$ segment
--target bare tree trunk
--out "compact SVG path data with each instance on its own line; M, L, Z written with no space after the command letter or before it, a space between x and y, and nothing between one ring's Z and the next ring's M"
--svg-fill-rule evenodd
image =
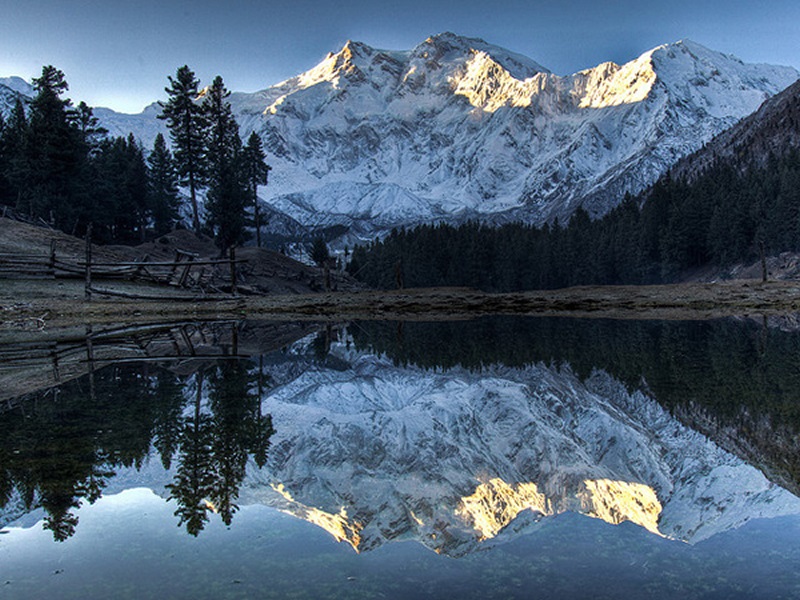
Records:
M199 233L200 231L199 213L195 187L194 174L190 172L189 179L189 183L191 200L192 210L192 226L195 233Z
M236 258L235 251L235 246L231 246L230 251L230 265L231 287L231 292L234 296L238 293L237 286Z
M254 219L255 223L256 235L257 247L261 248L261 236L260 225L261 227L260 218L260 211L257 194L254 200Z

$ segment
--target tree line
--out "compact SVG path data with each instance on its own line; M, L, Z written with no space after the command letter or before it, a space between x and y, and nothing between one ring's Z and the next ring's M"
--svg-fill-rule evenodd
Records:
M577 210L566 225L557 222L539 227L517 224L494 227L472 221L457 227L435 223L393 231L387 238L354 249L348 271L369 285L380 288L442 286L468 286L489 291L512 291L530 289L550 289L578 285L615 284L650 284L674 281L689 270L710 265L721 268L755 259L763 252L769 254L800 250L800 154L794 149L781 157L771 156L764 165L742 169L727 163L717 163L691 182L664 177L640 197L627 196L619 206L600 219L593 220L584 209Z
M89 106L82 102L76 106L62 95L69 89L63 73L52 66L44 66L41 77L33 79L35 95L27 104L19 97L7 119L0 115L0 203L73 235L83 235L89 223L93 224L93 238L100 243L138 243L171 230L182 223L183 196L180 187L187 189L192 229L212 234L222 251L246 240L252 207L257 228L260 224L257 197L257 186L266 184L269 169L260 140L254 132L244 145L227 99L230 94L219 75L201 94L198 81L187 65L178 69L175 78L169 77L168 100L161 104L161 114L170 132L172 151L161 133L157 136L151 149L147 150L131 134L126 137L109 137ZM205 214L200 214L198 194L206 190Z

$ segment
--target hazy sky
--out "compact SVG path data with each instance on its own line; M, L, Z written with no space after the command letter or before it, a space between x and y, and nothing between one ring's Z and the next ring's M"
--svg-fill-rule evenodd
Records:
M800 67L800 0L728 0L614 1L592 0L461 0L398 0L388 3L365 0L287 0L283 2L246 0L127 0L0 0L0 76L18 75L27 79L40 74L42 65L52 64L65 72L73 100L135 113L149 103L163 97L168 75L185 63L194 69L204 84L220 73L231 90L255 92L312 67L330 51L338 51L347 39L358 40L379 48L408 50L432 34L447 31L482 39L528 56L558 74L567 74L609 60L622 63L655 46L687 38L722 52L735 54L747 62L765 62Z

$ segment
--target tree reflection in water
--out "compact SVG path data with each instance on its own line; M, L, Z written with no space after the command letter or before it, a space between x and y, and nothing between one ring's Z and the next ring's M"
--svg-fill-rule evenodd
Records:
M28 512L40 506L45 511L44 526L60 542L73 535L79 519L73 511L85 502L94 503L119 468L142 468L154 448L166 470L178 465L169 492L178 505L175 515L190 534L197 535L208 521L208 512L215 510L228 525L237 509L236 500L249 456L260 466L264 465L273 431L271 417L261 413L259 383L263 391L264 377L251 361L231 359L200 368L193 374L180 376L160 367L144 364L112 365L52 389L32 394L12 410L3 414L3 434L0 438L0 508L15 500Z
M265 465L270 438L274 432L270 415L262 415L258 384L261 371L256 372L242 361L224 361L210 371L208 378L208 412L202 412L203 387L205 379L203 370L196 375L193 414L182 420L178 437L178 469L173 483L168 486L171 498L176 500L178 507L175 513L191 535L198 535L208 520L208 511L217 512L225 524L229 526L238 507L235 503L239 493L239 487L245 475L248 458L252 456L259 467Z

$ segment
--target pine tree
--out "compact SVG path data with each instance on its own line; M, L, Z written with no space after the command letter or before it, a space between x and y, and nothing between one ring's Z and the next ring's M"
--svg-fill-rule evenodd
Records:
M181 183L189 188L192 212L192 226L195 231L200 231L200 224L197 192L205 184L207 169L206 165L207 155L206 138L208 127L206 112L201 104L197 102L199 81L195 77L194 72L185 65L177 70L176 78L169 77L170 86L164 89L170 97L166 103L160 103L163 112L158 117L167 121L174 149L174 160Z
M252 202L254 209L254 225L256 232L256 245L261 248L261 225L260 210L257 191L259 185L267 185L269 172L272 168L265 161L265 155L262 146L261 140L255 132L252 132L244 149L244 155L243 166L247 187L248 194Z
M222 78L217 76L205 95L203 105L206 120L209 124L208 153L208 177L209 187L206 201L207 223L214 232L215 241L222 254L247 240L247 226L246 209L248 199L243 167L243 151L237 124L233 116L230 104L227 99L230 94L225 88Z
M311 258L317 265L322 266L329 260L330 256L328 247L323 237L319 236L313 240L311 254Z
M5 155L4 174L9 187L7 194L8 203L15 205L18 210L25 210L30 208L26 206L29 196L26 192L28 183L28 166L26 149L29 125L24 106L18 96L3 133L3 146Z
M7 177L9 158L7 147L7 126L6 121L2 113L0 113L0 204L11 204L11 200L14 196L11 192L11 187Z
M159 133L155 140L153 149L148 158L149 172L149 205L153 218L156 235L162 235L172 229L179 220L180 199L177 188L178 184L172 155L167 147L163 135Z
M139 241L144 242L146 238L146 233L150 217L148 181L148 173L143 151L131 132L126 141L126 152L127 166L125 182L128 189L130 204L128 210L133 211L136 216L136 225Z
M80 131L83 143L85 144L87 151L90 155L95 153L99 147L100 143L108 133L107 129L99 125L99 119L94 116L93 109L87 105L82 100L70 116Z
M44 66L41 77L33 79L34 88L38 93L30 103L30 115L26 149L30 207L33 214L49 220L54 226L68 231L74 227L75 209L72 196L86 152L82 144L79 129L73 125L71 101L60 97L68 88L63 72L52 66Z

